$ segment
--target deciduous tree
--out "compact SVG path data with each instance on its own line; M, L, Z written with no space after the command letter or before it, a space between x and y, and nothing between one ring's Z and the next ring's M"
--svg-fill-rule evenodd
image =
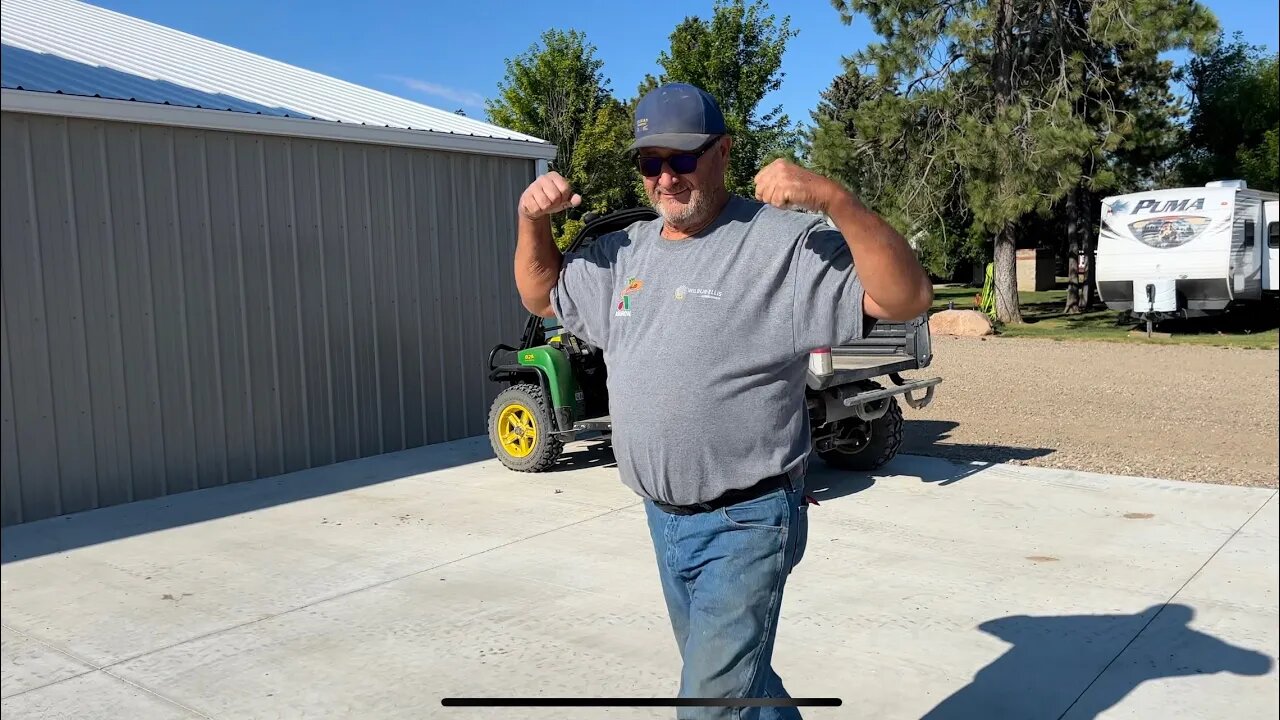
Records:
M569 178L574 172L577 148L584 133L597 119L598 113L612 101L608 80L603 73L603 61L595 56L596 49L581 31L552 29L542 34L540 41L518 56L507 59L505 78L500 82L498 95L486 103L489 122L546 140L558 146L552 168ZM558 238L564 237L564 221L578 216L583 210L578 208L573 211L558 214L552 219L553 231Z
M1279 54L1265 55L1263 47L1245 44L1238 33L1229 42L1219 38L1213 49L1202 56L1192 58L1179 72L1178 77L1185 82L1191 95L1192 105L1188 126L1188 147L1180 166L1183 183L1198 184L1217 179L1242 178L1252 187L1280 192L1280 173L1277 168L1277 139L1280 134L1280 79L1277 72Z
M793 154L799 137L780 105L761 112L760 106L767 95L780 87L784 77L781 66L787 42L798 34L790 25L790 18L776 19L763 0L717 0L711 19L687 16L669 36L670 47L659 55L660 77L648 76L639 88L640 96L662 82L686 82L704 89L715 98L723 113L735 143L726 180L730 191L750 196L754 194L753 179L765 162L777 156Z

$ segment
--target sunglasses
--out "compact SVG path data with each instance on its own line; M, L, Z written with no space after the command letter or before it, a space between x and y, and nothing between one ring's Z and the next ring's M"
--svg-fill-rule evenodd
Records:
M665 162L675 174L690 174L696 171L700 157L717 144L720 138L716 137L695 151L675 154L667 157L637 156L634 161L640 173L644 176L650 178L660 176Z

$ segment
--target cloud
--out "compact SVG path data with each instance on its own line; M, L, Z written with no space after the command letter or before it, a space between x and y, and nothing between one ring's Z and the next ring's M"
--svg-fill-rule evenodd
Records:
M444 85L414 78L392 76L393 79L408 88L431 96L441 98L451 102L471 107L479 108L484 106L485 98L481 94L469 90L454 88Z

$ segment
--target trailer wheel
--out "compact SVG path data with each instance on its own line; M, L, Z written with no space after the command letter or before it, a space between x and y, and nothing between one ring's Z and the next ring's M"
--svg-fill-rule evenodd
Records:
M869 423L854 417L838 421L835 430L839 439L856 441L851 444L839 445L829 450L818 452L819 457L830 466L845 470L868 471L878 469L892 460L900 449L903 439L904 417L896 398L888 398L889 405L883 416Z
M513 385L498 396L491 407L488 422L488 432L492 448L503 465L512 470L522 472L543 472L553 465L563 450L563 442L554 434L550 404L540 386L523 383Z

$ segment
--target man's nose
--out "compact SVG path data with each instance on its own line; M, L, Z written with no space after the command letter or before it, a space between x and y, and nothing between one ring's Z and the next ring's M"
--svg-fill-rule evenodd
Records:
M670 170L669 166L664 164L663 169L659 177L659 185L664 189L670 189L678 182L679 176Z

